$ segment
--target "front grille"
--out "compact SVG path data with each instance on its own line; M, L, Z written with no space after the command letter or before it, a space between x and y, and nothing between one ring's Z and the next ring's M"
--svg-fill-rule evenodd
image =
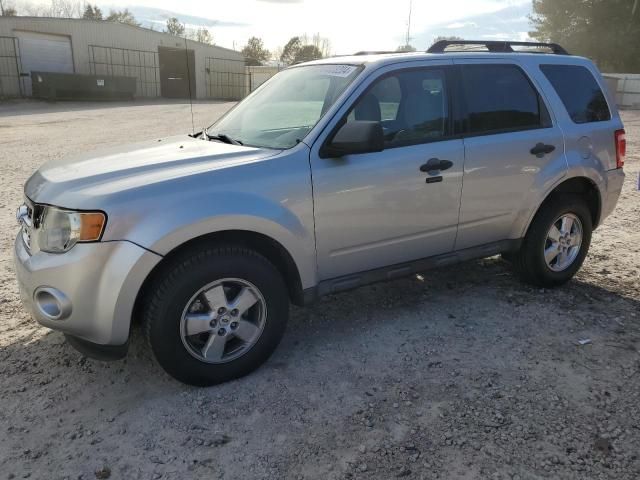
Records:
M26 207L26 215L21 218L20 220L22 236L23 241L28 250L30 251L32 246L32 236L34 225L34 205L29 199L25 198L24 206Z

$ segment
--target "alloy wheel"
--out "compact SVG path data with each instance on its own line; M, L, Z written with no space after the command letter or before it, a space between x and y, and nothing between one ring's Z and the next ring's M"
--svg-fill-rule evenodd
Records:
M571 266L578 256L582 245L583 233L582 223L578 217L571 213L567 213L560 216L551 226L548 232L544 248L544 255L545 261L549 269L555 272L560 272L565 270Z
M264 330L266 318L266 302L260 291L248 281L236 278L225 278L206 285L193 295L184 309L180 324L181 339L188 352L198 360L208 363L225 363L237 359L249 351L256 343Z

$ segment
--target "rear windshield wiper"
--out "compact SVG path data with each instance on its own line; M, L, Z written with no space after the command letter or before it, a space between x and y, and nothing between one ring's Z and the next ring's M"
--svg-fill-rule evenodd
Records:
M236 140L225 134L220 133L213 135L208 133L208 129L205 128L201 133L209 140L217 140L221 141L225 143L236 145L243 145L242 141Z

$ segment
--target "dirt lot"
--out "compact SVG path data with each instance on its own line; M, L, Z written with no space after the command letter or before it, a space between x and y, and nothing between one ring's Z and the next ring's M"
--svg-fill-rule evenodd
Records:
M528 288L513 277L506 263L496 258L468 263L458 268L426 272L423 281L411 278L332 296L307 309L294 309L287 335L274 356L263 368L246 378L209 389L189 388L170 379L154 362L136 330L128 359L110 364L88 360L66 345L62 336L38 326L21 310L10 253L16 229L14 211L21 201L23 182L42 162L80 150L188 131L192 128L187 104L112 105L17 103L0 107L0 478L150 478L298 479L321 478L494 479L638 479L640 472L640 194L635 188L640 166L640 112L624 114L628 137L627 182L617 210L595 234L590 254L579 276L566 287L551 291ZM221 114L230 104L195 104L196 126ZM591 339L591 344L578 346L581 339Z

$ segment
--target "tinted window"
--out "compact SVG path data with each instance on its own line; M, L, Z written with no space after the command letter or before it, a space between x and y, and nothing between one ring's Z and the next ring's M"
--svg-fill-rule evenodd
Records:
M380 103L381 117L382 121L396 119L402 95L398 78L392 75L377 83L372 90L373 95L377 97Z
M448 123L448 107L446 93L445 71L441 69L416 69L401 71L378 80L358 101L348 116L346 121L361 120L381 121L385 137L385 142L388 147L438 140L447 135Z
M604 94L590 71L585 67L573 65L541 65L541 69L556 91L573 121L577 123L585 123L610 120L611 116Z
M529 129L543 126L545 114L541 115L540 107L541 103L537 93L520 68L512 65L464 65L462 69L462 86L465 96L467 112L467 130L471 133L488 133Z

